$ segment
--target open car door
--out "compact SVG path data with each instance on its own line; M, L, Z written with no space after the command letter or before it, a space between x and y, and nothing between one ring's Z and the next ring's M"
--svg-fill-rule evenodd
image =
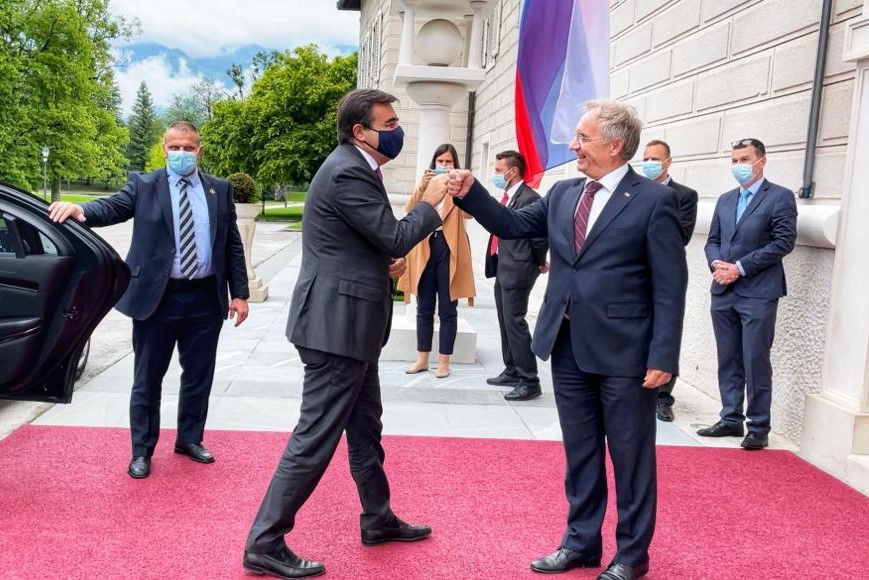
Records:
M73 219L61 224L50 222L46 202L21 190L0 184L0 398L9 399L68 403L71 399L77 360L91 333L124 292L129 282L129 270L117 253L102 239Z

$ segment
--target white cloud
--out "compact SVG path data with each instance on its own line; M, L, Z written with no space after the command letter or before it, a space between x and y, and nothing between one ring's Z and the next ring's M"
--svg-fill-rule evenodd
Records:
M187 93L192 85L203 79L192 73L187 65L186 61L182 60L179 71L173 74L171 66L163 56L155 56L130 65L125 71L116 71L116 79L123 102L123 113L125 118L130 114L140 83L145 82L157 107L166 107L171 101L173 95L181 95Z
M358 44L359 12L338 11L335 0L173 0L112 0L111 8L114 13L127 18L139 18L142 31L130 42L156 42L174 48L179 48L194 58L220 55L232 47L248 44L258 44L278 50L289 49L309 43L316 43L325 51L334 51L337 46Z

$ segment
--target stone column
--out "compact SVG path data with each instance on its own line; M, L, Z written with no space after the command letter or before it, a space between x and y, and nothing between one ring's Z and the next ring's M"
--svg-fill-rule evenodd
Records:
M258 278L251 262L253 241L255 233L256 223L254 219L259 213L260 209L259 204L236 204L237 220L237 224L244 247L246 269L250 294L249 301L255 303L260 303L265 301L268 296L268 286L263 284L261 279Z
M409 65L413 64L413 58L415 47L415 5L417 0L404 0L405 10L403 13L403 25L399 53L399 65Z
M830 315L820 393L807 396L802 451L806 458L864 492L869 494L869 300L866 295L869 284L866 251L869 246L869 198L865 190L869 175L869 120L869 0L864 0L863 15L849 24L846 32L844 61L856 61L857 65L841 211L838 228L830 302Z

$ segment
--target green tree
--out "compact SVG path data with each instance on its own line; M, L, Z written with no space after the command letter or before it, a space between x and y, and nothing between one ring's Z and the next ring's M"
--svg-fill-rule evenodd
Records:
M316 46L310 45L289 52L276 55L274 61L252 86L249 96L242 101L226 101L216 104L211 121L205 124L202 135L208 167L213 172L224 175L239 171L251 174L258 183L271 185L308 182L318 167L336 144L336 107L341 97L356 86L357 55L330 58L319 52Z
M238 99L244 99L244 89L246 81L244 71L242 67L239 64L233 63L227 71L227 73L236 89Z
M191 91L186 94L182 95L173 95L171 103L164 112L163 116L168 125L177 121L187 121L201 128L207 117L207 111L204 103L199 100L198 96Z
M49 147L48 174L54 199L58 199L60 179L87 177L101 178L121 170L123 149L126 143L126 133L117 118L117 89L112 76L112 60L109 41L132 34L133 25L111 14L108 9L109 0L4 0L0 6L0 159L0 180L9 181L26 188L35 188L42 180L41 148Z
M134 171L143 171L148 160L149 150L159 138L159 129L156 112L151 94L146 84L143 80L138 89L131 115L128 121L130 140L127 155L130 169Z

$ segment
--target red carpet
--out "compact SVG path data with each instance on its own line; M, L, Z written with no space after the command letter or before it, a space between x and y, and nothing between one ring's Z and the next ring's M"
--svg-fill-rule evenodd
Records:
M214 465L200 465L171 453L174 432L164 432L150 479L134 481L125 474L129 446L127 430L24 426L0 443L0 578L242 578L241 557L246 533L286 439L286 433L208 432L206 443L218 457ZM303 556L324 561L330 578L438 579L443 578L542 578L528 570L530 560L556 547L564 530L563 453L558 443L502 440L389 437L385 441L395 511L404 519L432 524L434 537L421 543L364 548L359 542L358 501L348 470L343 444L318 490L298 516L297 529L287 538L291 547ZM869 499L787 452L661 447L658 451L660 480L658 527L652 550L651 579L828 578L869 577ZM605 563L613 554L614 505L610 505L604 531ZM600 570L575 570L567 578L594 578Z

